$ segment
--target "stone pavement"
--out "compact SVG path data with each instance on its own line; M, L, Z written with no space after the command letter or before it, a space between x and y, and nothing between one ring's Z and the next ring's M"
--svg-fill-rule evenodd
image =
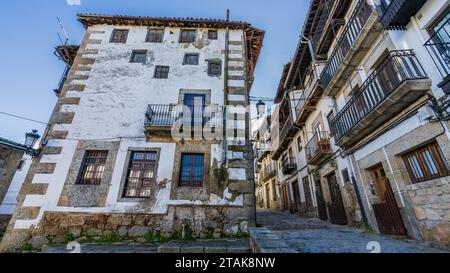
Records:
M275 239L277 236L281 242L289 248L301 253L367 253L379 250L379 252L386 253L427 253L444 252L444 251L434 248L425 243L420 242L403 237L382 235L371 233L365 233L361 230L344 226L333 225L318 219L308 218L304 218L285 212L262 210L258 210L257 215L257 224L270 230Z
M95 243L81 243L77 253L250 253L250 244L248 239L218 239L216 240L177 241L172 241L167 243L159 244L122 243L101 244ZM67 245L57 245L55 246L49 246L42 251L45 253L70 253L73 251L77 251L77 249L71 248L67 249Z

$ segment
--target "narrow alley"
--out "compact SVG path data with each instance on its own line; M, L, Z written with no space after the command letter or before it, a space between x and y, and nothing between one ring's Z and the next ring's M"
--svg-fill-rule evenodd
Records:
M258 226L268 228L286 244L291 248L301 253L405 253L437 253L445 251L428 246L428 244L408 239L404 237L379 235L374 233L367 233L360 229L352 228L345 226L333 225L315 218L304 218L285 212L266 210L258 210L257 215L257 222Z

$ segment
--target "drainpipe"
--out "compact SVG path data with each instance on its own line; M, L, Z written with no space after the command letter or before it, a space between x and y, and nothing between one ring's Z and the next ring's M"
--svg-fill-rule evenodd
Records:
M308 46L312 60L313 63L317 62L316 61L314 50L311 40L302 34L301 35L302 39L306 40L306 43L305 41L301 41L301 43L305 43L309 45Z
M364 207L363 203L359 190L356 179L356 175L355 175L353 163L351 162L350 155L347 155L347 160L351 170L351 178L353 186L355 190L355 192L360 209L363 222L366 228L370 227L369 226L367 216ZM363 185L362 185L363 187L365 186Z
M221 164L226 164L226 166L228 166L227 157L228 150L227 135L227 110L228 100L227 96L229 91L228 84L228 76L229 44L229 26L226 27L225 44L225 50L224 79L224 98L223 119L223 153L222 157L223 159L223 163ZM230 18L230 10L228 9L227 8L226 21L229 22Z

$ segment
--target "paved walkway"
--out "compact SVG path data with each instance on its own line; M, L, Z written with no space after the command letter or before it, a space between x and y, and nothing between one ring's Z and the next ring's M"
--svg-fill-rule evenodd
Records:
M308 218L304 218L285 212L258 210L257 215L257 221L258 225L268 228L286 244L291 248L302 253L367 253L371 252L394 253L428 253L443 252L442 250L436 249L431 247L427 244L401 237L389 236L365 233L361 230L344 226L333 225L318 219Z

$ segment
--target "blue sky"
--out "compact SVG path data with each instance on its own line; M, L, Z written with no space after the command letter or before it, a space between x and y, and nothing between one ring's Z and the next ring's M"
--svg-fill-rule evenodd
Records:
M255 73L255 82L252 89L252 96L274 97L281 73L283 65L289 61L295 49L309 4L309 0L138 0L81 0L81 5L68 5L68 2L75 2L79 0L15 0L2 3L2 16L0 16L0 23L3 27L0 55L2 62L0 69L1 90L0 111L27 117L37 120L47 122L57 99L52 90L56 87L64 68L63 64L53 54L53 48L59 44L57 33L60 29L56 17L60 17L72 43L77 44L81 41L85 29L76 19L76 13L99 13L110 14L173 17L224 18L228 7L231 11L231 19L246 21L257 27L266 31L264 46ZM0 114L0 136L23 143L25 132L35 128L43 133L44 125L18 119Z

